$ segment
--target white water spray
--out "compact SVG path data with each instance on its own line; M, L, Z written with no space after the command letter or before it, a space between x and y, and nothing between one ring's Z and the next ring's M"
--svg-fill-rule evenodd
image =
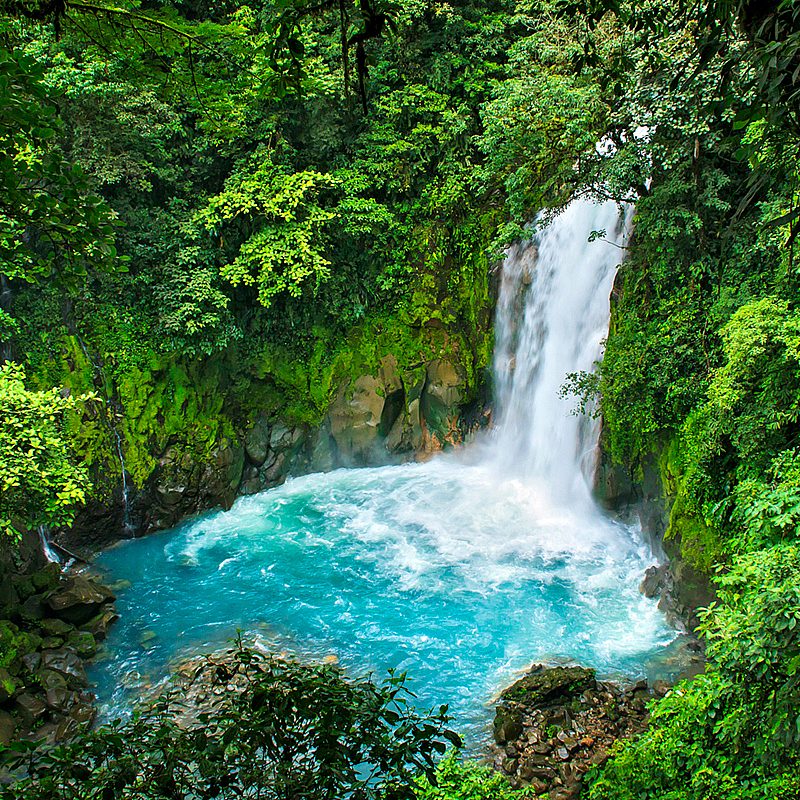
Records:
M609 298L628 225L628 214L622 217L615 202L597 204L587 200L576 200L532 241L512 246L504 263L495 325L496 335L494 366L498 424L493 436L491 456L504 474L546 485L552 501L582 506L591 505L591 482L595 468L599 425L591 416L574 414L575 399L561 396L561 387L571 373L592 371L602 352L602 342L608 330ZM607 236L588 241L591 231L605 231Z
M42 551L45 557L48 562L60 564L61 560L59 556L52 547L50 543L47 528L43 525L39 525L38 532Z

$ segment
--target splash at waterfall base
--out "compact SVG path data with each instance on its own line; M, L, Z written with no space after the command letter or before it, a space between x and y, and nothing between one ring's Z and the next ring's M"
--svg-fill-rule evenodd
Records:
M601 352L609 314L609 298L619 254L608 242L587 243L588 231L605 229L615 244L625 237L626 224L615 205L579 201L571 206L530 244L513 249L504 263L495 329L496 426L466 447L421 463L333 471L297 477L272 490L239 499L229 512L206 515L162 534L121 544L102 555L101 566L132 584L118 596L122 620L108 642L113 656L94 671L103 713L113 717L164 676L165 665L220 646L239 628L273 650L315 660L335 655L350 674L385 673L386 668L408 669L419 706L448 703L456 724L473 744L485 740L492 698L534 660L575 660L621 679L654 673L650 664L675 635L656 605L637 588L654 557L638 526L607 517L594 503L591 486L599 432L597 419L571 414L573 402L560 395L567 374L592 370Z

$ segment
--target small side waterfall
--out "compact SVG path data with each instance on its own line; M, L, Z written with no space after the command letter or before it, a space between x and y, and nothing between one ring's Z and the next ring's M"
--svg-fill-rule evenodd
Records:
M134 534L134 527L131 519L130 508L130 488L128 482L128 475L123 452L122 441L114 417L114 412L103 374L101 366L92 360L85 343L80 335L76 334L76 338L87 361L93 368L95 373L100 379L103 386L107 426L115 441L115 447L121 470L121 483L123 522L123 528L127 535Z
M39 525L38 532L42 551L45 557L48 562L60 564L61 560L57 552L53 548L50 543L47 528L43 525Z
M497 423L490 454L504 473L546 484L553 500L575 504L591 503L591 480L593 475L599 428L596 420L572 413L574 399L560 397L560 390L570 372L591 371L602 352L602 342L608 330L610 294L622 243L627 233L629 214L621 215L615 202L597 204L587 200L576 200L533 240L512 246L504 263L496 319L496 342L494 363L497 409ZM606 238L587 241L591 231L606 231Z

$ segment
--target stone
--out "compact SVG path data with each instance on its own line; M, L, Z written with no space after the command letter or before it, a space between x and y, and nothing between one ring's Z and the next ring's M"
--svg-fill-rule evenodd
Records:
M556 749L556 756L563 761L567 761L570 756L569 751L566 746L562 746Z
M119 617L113 609L107 607L96 616L83 625L82 629L86 630L92 634L96 640L101 640L105 639L111 626Z
M67 685L67 679L63 674L55 670L49 669L41 669L36 673L36 677L41 686L46 689L55 688L65 688Z
M245 435L244 440L245 453L249 462L257 467L262 466L266 461L270 448L270 427L268 421L264 418L260 416Z
M341 388L329 410L327 419L332 437L335 442L340 462L346 466L362 466L373 462L378 451L379 428L385 401L381 381L371 375L361 375L352 385Z
M516 772L518 762L516 758L511 758L507 757L502 760L501 765L502 770L507 774L512 775Z
M0 710L0 746L7 746L14 740L17 724L12 715L5 711Z
M541 706L578 697L582 693L596 685L594 670L576 666L562 667L545 667L537 664L530 672L503 692L501 696L501 700L522 702L529 706Z
M27 671L32 673L36 671L41 664L41 656L39 652L33 652L25 654L21 659L23 666Z
M672 687L668 681L659 679L654 681L652 687L654 694L658 697L663 697L668 694Z
M62 636L75 629L74 627L68 623L60 619L54 618L46 618L39 623L39 627L44 636Z
M20 607L20 615L23 619L31 622L35 622L44 618L46 614L45 609L44 598L40 595L36 594L30 596L24 601Z
M510 709L503 706L497 707L494 723L494 736L496 743L501 744L517 740L521 736L523 729L521 712L515 709Z
M41 569L31 574L30 579L34 589L38 592L46 592L55 589L59 584L61 580L61 570L60 565L51 562Z
M82 661L76 652L69 648L60 648L53 650L46 650L42 651L42 664L45 669L53 670L77 681L83 685L87 685L87 679Z
M71 710L69 716L73 719L80 725L92 722L96 715L96 711L92 704L92 698L88 695L80 694L79 701Z
M289 460L289 454L285 451L277 454L274 460L267 469L262 470L261 477L264 488L274 486L283 482L287 476L290 465Z
M80 625L87 622L97 614L103 605L115 599L114 595L109 590L82 576L78 575L69 579L58 589L48 597L47 603L56 616L73 624Z
M95 639L91 632L84 630L79 631L73 631L67 638L67 645L75 649L79 656L83 658L91 658L97 653L97 644Z
M459 368L447 359L435 359L426 366L426 378L421 398L420 410L424 429L428 433L430 447L448 442L453 445L460 415L459 408L464 399L466 381Z
M16 705L20 715L26 724L31 725L42 717L46 713L47 709L45 705L41 700L29 693L24 693L16 698Z
M13 697L18 688L17 683L6 668L0 667L0 703L7 701Z
M282 422L278 422L273 426L269 442L270 449L276 452L292 449L299 441L302 436L302 431L298 428L290 428Z
M75 692L63 687L55 687L47 690L45 696L45 701L48 707L55 711L65 713L69 712L78 700L78 696Z

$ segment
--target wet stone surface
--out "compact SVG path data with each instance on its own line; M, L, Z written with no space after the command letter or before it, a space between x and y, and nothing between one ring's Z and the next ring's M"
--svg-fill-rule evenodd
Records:
M21 739L51 742L67 738L76 732L81 725L91 722L95 717L94 696L88 690L85 662L97 656L98 644L116 618L113 593L89 574L63 574L57 564L49 564L37 571L10 575L8 582L9 590L0 605L0 644L4 665L0 672L0 746Z

